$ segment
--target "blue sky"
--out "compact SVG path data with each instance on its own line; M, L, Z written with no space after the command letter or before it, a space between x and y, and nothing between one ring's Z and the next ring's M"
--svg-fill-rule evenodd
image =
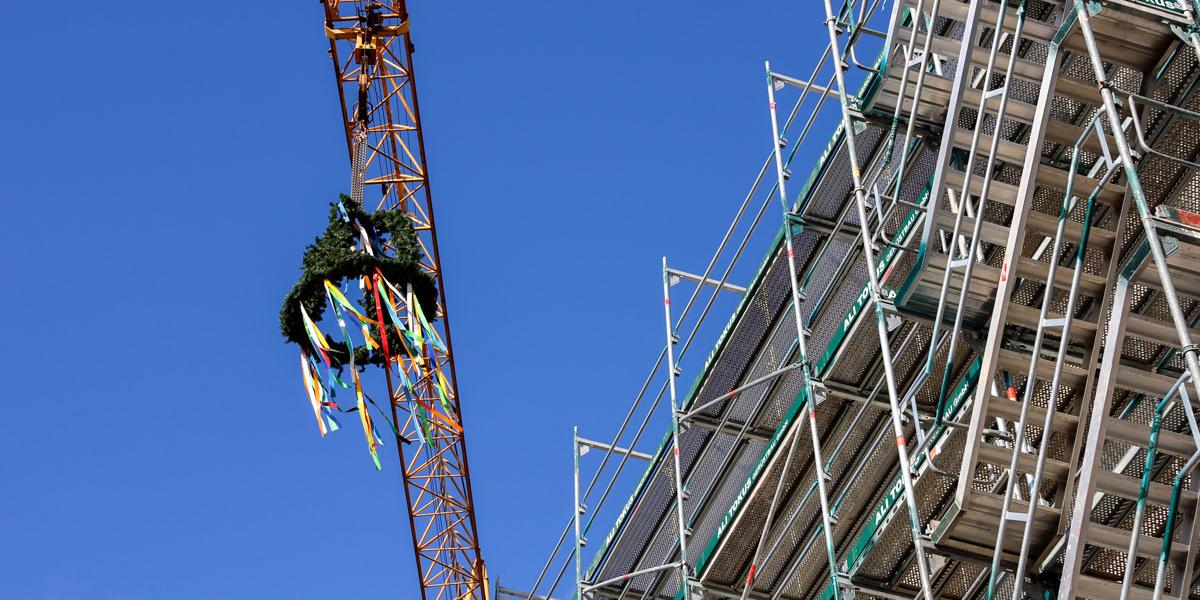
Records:
M323 228L327 203L347 187L348 167L317 2L100 4L69 1L18 4L3 42L12 83L0 98L0 180L8 206L1 244L6 284L7 425L0 438L2 598L415 598L415 581L398 467L393 459L377 474L353 429L320 439L301 387L294 347L285 346L276 330L279 301L296 278L303 246ZM664 253L683 269L701 270L770 147L762 60L802 77L824 40L819 4L791 2L454 3L415 1L411 5L418 77L482 542L490 571L508 587L527 588L570 512L570 426L597 440L611 436L663 342L659 262ZM737 273L744 284L779 224L777 211ZM664 428L656 425L639 449L652 451ZM713 316L719 330L733 305L724 302ZM696 373L685 361L684 390Z

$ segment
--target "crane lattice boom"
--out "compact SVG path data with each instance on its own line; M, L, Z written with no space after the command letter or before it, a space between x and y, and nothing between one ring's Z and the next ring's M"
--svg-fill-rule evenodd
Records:
M387 372L393 418L405 443L398 443L422 599L485 598L486 577L479 546L460 409L447 311L413 70L409 18L404 2L375 2L324 0L325 27L337 82L356 195L363 195L364 206L402 211L411 218L423 252L422 267L435 278L439 294L433 324L444 341L445 348L430 348L430 357L399 357L395 359L413 384L412 391L429 405L444 405L433 373L447 373L449 380L440 382L453 410L454 424L434 419L422 424ZM402 318L418 318L405 308Z

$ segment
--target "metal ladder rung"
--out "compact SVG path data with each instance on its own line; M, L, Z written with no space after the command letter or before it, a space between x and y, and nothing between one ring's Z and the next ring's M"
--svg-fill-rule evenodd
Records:
M1187 274L1178 274L1172 270L1171 278L1178 293L1190 297L1200 299L1200 277L1194 277ZM1133 281L1138 284L1161 290L1163 287L1157 270L1150 260L1148 265Z
M1000 516L1000 512L1003 504L1003 495L974 490L968 494L963 513L966 522L973 522L990 528L990 536L986 541L988 545L994 547L995 537L995 525ZM1062 514L1060 508L1040 504L1035 507L1034 525L1043 525L1055 529ZM1013 498L1009 510L1015 512L1027 513L1029 505L1027 501ZM1020 533L1019 529L1013 533L1013 541L1020 541ZM991 446L1004 451L1006 456L1009 456L1008 449ZM1008 465L1006 460L1004 467Z
M1117 369L1117 374L1115 380L1115 386L1123 389L1141 392L1156 398L1162 398L1174 384L1176 380L1174 377L1148 372L1129 365L1120 365ZM1102 365L1103 369L1107 365Z
M1008 206L1014 206L1018 191L1017 186L1001 182L993 179L989 187L989 202L999 202ZM964 173L960 170L950 168L945 171L945 184L948 188L958 191L962 191ZM982 192L983 176L973 176L971 180L970 194L977 197Z
M1172 347L1179 347L1179 339L1173 323L1156 319L1143 315L1130 312L1126 317L1126 335L1131 335ZM1200 330L1192 328L1191 333L1194 340L1200 340Z
M1009 521L1018 522L1026 522L1029 520L1027 512L1021 511L1012 511L1010 510L1004 514L1004 518Z
M1071 147L1076 141L1084 128L1050 119L1049 118L1046 129L1046 139ZM997 159L1018 165L1024 164L1028 153L1028 145L1001 139L997 146ZM955 146L969 151L974 131L957 128L951 140ZM992 135L984 132L979 135L978 150L980 155L985 155L991 146ZM1099 141L1095 136L1087 136L1082 147L1089 152L1100 153L1101 149ZM1038 170L1062 170L1052 166L1039 164ZM1114 152L1115 142L1109 145L1110 153ZM1063 170L1062 181L1067 181L1066 172ZM1085 193L1078 190L1077 196Z
M1056 233L1058 218L1039 212L1031 211L1027 216L1025 229L1053 237ZM1006 246L1009 233L1008 226L984 220L980 240L1001 246ZM1092 225L1089 231L1089 248L1098 248L1109 251L1116 238L1115 233ZM1067 220L1064 227L1064 240L1073 243L1081 239L1083 228L1081 223L1071 220ZM952 230L956 214L944 210L939 212L938 225L948 232ZM960 227L960 234L969 238L974 228L974 218L964 215Z
M1005 113L1005 118L1014 120L1029 124L1033 122L1036 110L1036 106L1014 98L1010 95L1007 101ZM966 88L964 96L964 105L977 109L983 92L976 88ZM994 116L998 111L999 101L989 101L986 107L988 113ZM998 96L1003 87L992 91Z
M910 70L920 66L923 61L923 56L917 55L915 51L913 54L913 58L906 63L905 67ZM929 60L924 60L927 66L931 63L928 61L936 59L932 55Z
M1022 325L1031 329L1036 328L1040 317L1040 309L1013 303L1009 305L1007 315L1007 322ZM1072 319L1071 333L1073 337L1078 336L1082 337L1094 335L1098 327L1096 323L1083 319ZM1058 319L1063 319L1062 315L1053 315Z
M1096 86L1074 78L1061 76L1056 79L1056 95L1065 96L1089 104L1099 104L1100 98ZM1045 66L1018 57L1013 67L1013 78L1036 84L1040 83L1044 73ZM930 46L931 52L945 56L958 57L961 51L961 40L951 38L935 34ZM972 65L985 70L990 53L990 46L976 46L972 47L970 58ZM999 74L1006 74L1011 56L1003 53L997 53L992 72ZM925 37L923 32L917 36L917 45L923 44ZM968 100L968 106L978 106L978 90L974 101ZM1010 96L1010 107L1015 100Z
M1145 448L1149 445L1150 428L1145 425L1128 420L1109 417L1107 421L1107 437L1138 447ZM1196 449L1195 441L1190 436L1161 427L1158 435L1157 450L1185 458L1189 457Z
M1096 599L1117 599L1122 597L1122 585L1120 581L1113 581L1090 575L1078 574L1076 588L1079 596ZM1152 590L1135 584L1131 588L1126 600L1152 600L1153 596ZM1164 593L1162 597L1165 600L1172 600L1172 596Z
M1007 226L984 220L981 226L979 240L1003 247L1007 242L1009 231ZM938 211L938 226L949 235L953 230L956 214L946 210ZM961 219L959 234L969 240L974 230L975 219L964 214Z
M1028 149L1026 145L1017 143L1002 139L997 146L997 160L1019 165L1024 164ZM955 146L969 151L973 136L973 131L955 128L951 142ZM990 149L992 135L981 133L978 140L978 156L986 156L986 151Z
M978 456L982 462L1006 468L1011 464L1012 449L1005 447L988 444L980 445ZM1057 482L1063 482L1069 474L1069 465L1064 462L1047 457L1044 462L1044 478ZM1020 451L1018 461L1018 471L1024 473L1034 473L1037 458L1035 455Z
M1093 85L1071 77L1060 76L1056 78L1056 95L1068 97L1088 104L1099 105L1100 97L1097 88ZM1036 84L1040 83L1046 67L1018 57L1012 71L1014 77ZM990 48L977 46L972 49L971 60L972 64L985 69L990 52ZM994 67L994 73L1006 73L1011 56L1001 53L996 56Z
M1128 550L1132 531L1104 525L1099 523L1089 522L1085 531L1085 542L1125 552ZM1144 534L1139 535L1136 551L1140 556L1157 558L1162 549L1162 539ZM1171 553L1177 556L1187 556L1188 546L1175 541L1171 546Z
M1001 349L998 354L998 366L1014 374L1027 375L1030 361L1030 354L1006 349ZM1066 362L1063 366L1060 378L1060 383L1071 387L1077 390L1081 390L1086 377L1084 370L1077 365ZM1037 379L1048 384L1053 376L1055 361L1046 357L1049 349L1043 348L1042 356L1038 358L1036 373Z
M1030 211L1027 216L1026 222L1029 229L1051 237L1055 237L1058 224L1058 217L1035 211ZM1115 232L1092 225L1089 229L1089 248L1099 247L1105 250L1110 250L1116 239ZM1069 219L1065 221L1064 232L1064 241L1075 243L1081 239L1083 231L1083 224Z
M1049 263L1022 256L1017 263L1018 268L1016 273L1010 273L1010 277L1016 276L1044 283L1047 281ZM1104 292L1107 281L1104 277L1084 272L1080 276L1079 292L1084 296L1096 296ZM1054 285L1057 289L1068 290L1071 284L1072 268L1061 266L1055 270Z
M935 110L944 113L948 105L953 83L951 79L939 76L934 73L926 73L921 98L922 105L929 107L928 110ZM899 94L900 84L899 74L890 71L881 86L874 102L884 102L888 107L893 107ZM904 115L910 109L912 100L915 96L914 83L910 80L905 88L904 100L905 104Z
M1015 206L1018 190L1018 186L993 179L989 189L989 201L999 202L1009 206ZM1047 167L1038 169L1036 183L1040 186L1044 186L1064 191L1068 179L1066 171ZM1125 187L1109 182L1101 190L1097 198L1102 203L1110 205L1119 205L1124 199ZM1097 180L1077 174L1074 192L1080 197L1086 197L1095 189ZM946 170L946 185L952 189L962 190L964 171L951 168ZM977 197L982 191L983 176L972 176L970 192ZM1051 220L1056 217L1047 215Z
M935 33L930 44L930 51L933 53L953 58L957 58L961 52L962 42L961 40L948 37ZM918 33L916 42L918 46L923 46L927 34L923 31Z
M1050 41L1057 32L1056 28L1050 24L1026 17L1024 28L1023 37L1038 39L1044 43ZM969 5L965 3L953 2L946 2L939 8L939 15L960 22L967 18L969 11ZM998 21L1000 12L997 6L986 4L980 8L979 15L980 22L994 27ZM1010 4L1004 18L1004 31L1012 31L1016 22L1016 4Z
M1096 491L1100 493L1109 494L1135 501L1139 497L1140 479L1119 473L1115 473L1106 469L1100 469L1096 477ZM1157 505L1166 506L1170 504L1173 488L1169 485L1151 481L1148 489L1147 500ZM1197 492L1184 489L1181 494L1180 507L1185 513L1194 509L1200 496Z
M1172 281L1180 294L1200 299L1200 247L1191 237L1166 234L1160 234L1164 247L1169 251L1166 255L1167 265ZM1136 283L1162 289L1158 270L1153 260L1145 260L1133 280ZM1147 251L1145 246L1148 242L1144 240L1135 252Z
M1046 139L1070 147L1074 146L1083 132L1085 127L1050 118L1046 123ZM1100 156L1103 151L1099 138L1092 132L1084 139L1083 150ZM1110 155L1116 157L1117 147L1114 138L1106 132L1105 136Z
M994 293L999 276L999 270L984 263L976 263L972 275L970 285L967 291L968 295L983 297L991 297ZM940 289L942 281L942 272L947 269L950 261L948 255L938 252L931 252L927 249L929 260L929 267L921 271L922 280L928 280L930 284ZM952 291L955 294L962 289L962 270L954 275ZM938 295L935 289L934 296Z
M1065 192L1069 175L1067 170L1043 167L1038 169L1037 178L1037 184L1047 186ZM1112 206L1118 206L1124 202L1125 187L1114 183L1110 182L1103 185L1096 199L1100 202ZM1074 193L1077 197L1085 198L1095 190L1099 182L1095 179L1076 172L1075 177Z
M987 410L987 416L1002 418L1012 422L1019 419L1022 406L1021 401L1013 401L1001 396L989 395ZM1079 416L1059 411L1055 415L1052 425L1052 431L1074 432L1079 425ZM1027 417L1031 423L1040 424L1044 422L1046 408L1031 404Z

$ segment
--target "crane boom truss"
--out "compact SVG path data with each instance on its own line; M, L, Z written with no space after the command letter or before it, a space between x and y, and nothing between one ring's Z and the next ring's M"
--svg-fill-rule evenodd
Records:
M423 356L401 356L393 359L413 384L410 392L427 406L450 405L454 424L435 419L424 421L412 412L403 390L394 386L388 369L388 388L393 419L402 439L397 442L422 599L486 598L486 576L480 552L458 394L443 281L412 64L413 47L409 35L409 19L404 0L389 2L323 0L325 23L338 90L351 164L364 172L354 174L356 187L365 188L364 206L403 211L411 220L422 250L422 268L435 278L439 294L432 324L444 341L444 348L424 343ZM417 319L404 301L400 318ZM446 399L438 394L438 372L448 375L441 383Z

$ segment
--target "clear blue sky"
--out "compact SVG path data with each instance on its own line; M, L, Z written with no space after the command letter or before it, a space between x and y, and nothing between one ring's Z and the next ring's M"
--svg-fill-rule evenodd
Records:
M295 280L303 246L323 227L327 202L347 188L348 166L317 2L15 3L3 41L10 79L0 99L0 183L7 208L2 232L7 422L1 435L0 598L415 598L413 567L398 467L393 459L377 474L353 430L320 439L299 379L295 349L281 342L276 317L281 297ZM669 253L681 267L700 270L770 147L762 60L803 77L823 36L818 4L806 2L453 3L412 1L418 75L482 540L491 572L512 587L527 587L568 514L570 500L570 426L580 423L589 437L610 437L662 342L659 257ZM767 249L760 239L740 273L743 281ZM664 429L657 427L641 449L651 450Z

